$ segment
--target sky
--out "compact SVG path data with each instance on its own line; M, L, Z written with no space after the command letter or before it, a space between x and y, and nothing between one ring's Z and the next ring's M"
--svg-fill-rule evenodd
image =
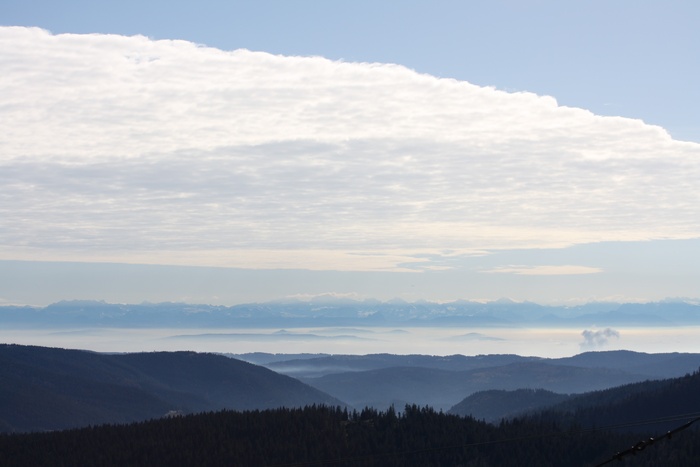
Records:
M364 298L447 301L508 298L555 304L594 301L649 301L700 296L700 117L697 113L700 33L696 26L700 5L691 1L555 1L217 2L4 1L0 1L0 120L0 304L43 305L63 299L103 299L111 302L172 301L223 304L323 295Z

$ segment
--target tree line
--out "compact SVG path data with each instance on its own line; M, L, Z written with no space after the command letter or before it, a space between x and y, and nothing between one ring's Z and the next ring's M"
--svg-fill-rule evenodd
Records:
M441 466L592 466L635 444L643 435L582 428L572 423L561 424L554 420L520 418L493 425L468 417L447 414L430 408L407 405L400 412L392 408L382 411L369 408L359 411L344 408L312 405L307 407L244 411L222 411L158 419L126 425L107 425L55 432L0 435L0 464L7 466L125 466L207 465L212 466ZM656 465L677 466L700 465L700 451L697 430L689 430L645 450L633 459L635 466ZM623 458L621 466L632 462Z

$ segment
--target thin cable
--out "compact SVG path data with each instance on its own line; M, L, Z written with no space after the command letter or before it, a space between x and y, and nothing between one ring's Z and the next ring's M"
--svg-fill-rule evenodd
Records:
M656 438L651 438L639 442L626 450L617 453L607 460L595 466L596 467L600 467L617 460L618 461L624 457L631 454L635 454L645 449L658 441L668 438L670 438L675 434L690 427L694 422L700 421L700 417L696 417L696 418Z
M599 427L584 428L577 431L579 433L603 430L608 430L638 426L648 425L652 424L685 420L692 418L700 418L700 412L693 412L665 417L659 417L661 418L643 420Z

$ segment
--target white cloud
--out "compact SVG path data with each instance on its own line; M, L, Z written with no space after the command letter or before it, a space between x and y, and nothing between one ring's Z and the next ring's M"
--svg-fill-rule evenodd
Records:
M700 145L674 141L663 129L632 119L596 116L585 110L558 106L554 98L525 93L509 93L420 74L396 65L333 62L319 57L285 57L243 50L227 52L185 42L110 35L53 35L40 29L0 28L0 117L4 123L0 151L0 257L6 259L57 259L250 267L373 270L431 268L429 256L449 249L451 255L503 248L557 247L597 241L700 237Z
M602 269L593 267L572 265L551 265L529 266L519 266L513 265L494 268L484 272L493 273L499 273L506 274L547 276L550 275L571 275L594 274L603 272Z

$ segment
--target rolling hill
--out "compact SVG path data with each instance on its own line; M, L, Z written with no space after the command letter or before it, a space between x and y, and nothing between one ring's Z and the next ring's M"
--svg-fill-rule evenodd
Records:
M218 355L189 352L164 352L121 354L103 354L85 351L14 345L0 345L0 432L56 430L105 423L123 423L161 417L169 413L187 413L227 409L263 409L279 407L297 407L313 404L343 405L340 401L294 379L249 363Z
M606 464L682 467L700 464L700 446L697 441L700 427L700 371L680 378L628 385L575 397L547 410L493 425L475 419L437 411L431 408L407 405L400 411L367 409L351 411L337 407L313 406L300 409L282 409L237 412L231 411L212 412L124 425L112 425L46 433L0 435L0 457L7 466L45 465L140 465L152 467L162 465L233 465L248 466L271 465L414 466L464 465L469 466L589 466Z
M384 409L392 405L400 407L407 403L432 406L437 409L447 410L464 398L472 393L489 389L513 390L526 388L547 390L566 393L580 393L638 381L645 377L605 368L586 368L553 364L537 361L525 361L498 366L465 371L454 371L422 367L395 367L331 374L316 378L301 378L304 382L346 402L357 409L367 406Z
M524 357L516 355L479 355L473 356L455 355L445 356L380 354L360 355L304 355L303 357L263 354L242 354L237 358L264 361L263 365L277 372L295 377L360 409L366 406L386 408L392 405L399 407L406 403L416 403L446 410L474 392L490 390L543 389L559 393L574 394L603 389L634 382L676 377L700 368L700 354L676 353L651 354L627 351L598 351L582 353L571 357L557 358Z

